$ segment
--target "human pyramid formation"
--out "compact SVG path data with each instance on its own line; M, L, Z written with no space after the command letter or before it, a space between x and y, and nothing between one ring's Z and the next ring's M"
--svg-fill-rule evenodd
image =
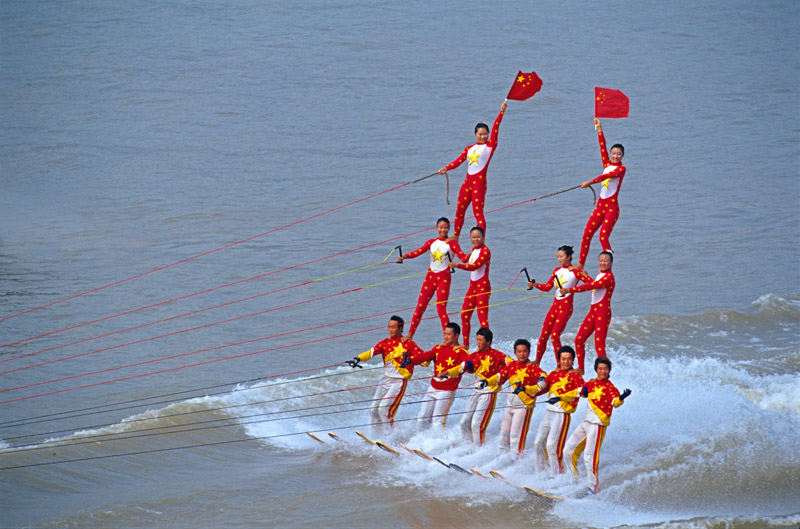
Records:
M493 348L488 312L491 287L489 277L491 252L484 242L486 223L483 212L487 183L487 168L497 147L499 127L508 103L504 102L490 132L485 122L475 125L476 143L464 149L460 156L437 172L441 175L468 160L466 178L459 192L455 215L454 236L449 237L450 221L444 216L436 222L438 237L425 242L419 249L399 256L398 263L429 253L430 262L407 335L403 336L404 319L395 315L388 322L389 337L347 363L354 367L380 354L385 368L371 407L371 418L376 427L392 427L395 415L416 365L433 363L433 376L417 417L421 429L435 423L444 429L447 415L464 373L475 375L474 389L459 425L467 438L482 446L497 400L497 395L507 382L510 392L501 423L500 447L522 456L537 396L548 393L546 412L534 440L535 470L561 474L566 466L578 475L577 462L583 451L588 490L599 491L598 469L599 451L614 408L620 406L632 390L619 391L609 379L612 365L604 347L611 316L610 302L615 286L612 270L613 256L609 238L619 215L618 194L625 174L623 145L615 143L608 152L600 120L595 119L604 173L581 184L582 188L601 183L601 195L584 229L578 265L572 265L573 247L561 246L557 252L558 264L545 284L529 281L528 287L548 292L557 287L554 302L545 317L534 360L530 359L531 342L521 338L514 342L516 360ZM412 339L434 292L437 296L437 311L443 330L443 342L424 352ZM573 312L573 293L592 291L591 307L576 335L574 348L561 345L560 336ZM470 282L461 310L461 326L448 320L447 306L453 268L470 271ZM599 274L593 280L584 270L592 238L600 230ZM478 225L470 230L471 251L467 255L457 243L470 202ZM593 333L596 356L594 367L597 377L584 381L585 342ZM588 399L586 416L568 437L571 416L581 397ZM548 374L539 366L550 338L558 368ZM475 334L476 352L468 353L472 312L477 311L480 328Z

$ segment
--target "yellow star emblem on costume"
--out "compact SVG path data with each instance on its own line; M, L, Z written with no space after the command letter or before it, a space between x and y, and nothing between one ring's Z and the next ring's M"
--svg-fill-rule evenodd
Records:
M593 401L597 400L605 394L604 388L597 386L599 387L595 387L589 395L589 399Z
M563 377L554 382L550 387L549 394L554 395L558 395L563 392L564 387L565 387L568 380L567 377Z
M452 367L454 364L455 363L453 358L452 357L448 357L446 361L446 362L449 367Z
M442 252L437 248L436 250L432 250L431 253L433 257L434 261L439 261L437 262L443 263L443 257L447 254Z
M468 155L467 157L470 161L469 160L469 165L475 164L477 165L478 164L478 160L480 156L482 153L476 150L477 151L473 151L473 153Z
M608 178L602 181L602 187L606 189L608 189L611 178Z
M480 374L488 372L490 365L490 360L488 356L485 356L481 361L480 366L477 370L475 375Z
M396 345L396 346L393 350L388 356L387 354L387 360L393 360L401 356L402 356L402 354L406 352L406 350L403 345L403 344L400 343Z
M522 368L519 368L515 373L512 378L514 380L510 380L510 382L515 383L523 381L526 375L526 369Z

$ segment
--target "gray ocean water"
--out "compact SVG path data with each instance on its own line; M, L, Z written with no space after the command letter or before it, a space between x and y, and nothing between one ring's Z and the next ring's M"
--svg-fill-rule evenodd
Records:
M800 522L800 288L800 177L798 62L800 6L795 2L532 3L351 2L1 2L0 20L0 527L15 527L603 527L716 528L797 527ZM499 349L509 353L516 337L536 338L551 299L509 286L524 266L540 281L556 266L556 247L578 243L592 204L591 192L576 190L520 205L515 204L574 186L602 172L592 119L594 85L622 90L631 98L630 118L603 121L606 138L626 147L620 218L612 236L617 284L608 343L616 386L633 388L632 397L615 412L601 452L601 494L547 503L496 480L471 479L417 457L386 454L357 439L354 429L370 432L366 409L380 370L335 366L383 339L388 314L410 317L426 263L377 266L398 243L408 252L432 236L435 218L454 215L440 176L356 202L436 171L472 142L475 122L492 122L517 71L536 71L545 84L528 102L510 101L488 177L487 211L487 238L493 257L491 322ZM445 433L416 432L417 403L427 384L424 370L410 385L394 432L378 436L487 473L492 468L521 483L568 496L575 487L567 477L551 480L533 471L532 456L515 463L496 449L500 413L496 413L483 448L465 444L455 426L467 392L459 392ZM437 319L424 320L415 339L425 348L441 339ZM572 341L590 300L580 296L563 339ZM456 273L451 296L463 296L469 276ZM463 167L450 173L451 203L463 178Z

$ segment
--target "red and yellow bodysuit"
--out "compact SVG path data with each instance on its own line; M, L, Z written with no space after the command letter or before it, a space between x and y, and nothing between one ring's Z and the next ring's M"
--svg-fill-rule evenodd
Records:
M438 345L429 351L416 353L410 358L415 365L434 361L434 374L431 380L431 384L423 398L418 416L418 423L421 429L428 427L433 423L440 425L444 429L448 412L453 400L455 391L461 380L461 375L447 378L443 377L447 371L465 361L468 357L468 352L459 345L453 346Z
M443 330L449 321L447 313L447 304L451 284L449 262L453 259L454 254L446 240L439 238L435 238L428 241L416 250L403 255L404 260L415 258L426 252L430 251L430 259L429 270L422 285L409 330L409 336L414 334L435 291L437 302L436 308Z
M402 342L401 337L389 338L381 341L371 349L358 355L358 359L365 362L377 355L381 355L384 365L384 373L376 389L370 412L373 425L378 426L393 425L393 420L402 399L407 386L407 381L412 377L414 366L410 364L404 368L400 366L406 352L409 357L423 352L413 341Z
M517 450L518 457L522 455L525 446L531 419L537 396L546 388L545 378L546 374L539 366L531 362L526 364L514 360L508 364L497 374L487 380L490 386L502 386L503 382L508 381L510 389L515 389L518 384L526 387L525 391L509 394L507 403L501 423L500 442L500 449L508 449L513 446Z
M462 250L455 241L452 246L456 254L464 264L458 263L456 267L463 270L470 271L470 284L462 305L461 318L461 327L464 347L468 349L471 330L471 317L476 308L479 323L481 327L489 328L488 309L491 287L489 276L491 253L488 247L484 245L473 249L468 257Z
M474 216L477 224L486 232L486 224L483 212L487 187L487 168L497 147L499 126L502 120L503 112L501 111L498 115L492 127L489 140L484 144L474 144L464 149L460 156L445 167L448 172L462 164L465 160L469 160L466 178L459 192L454 223L454 235L459 236L464 222L466 210L471 201Z
M575 339L575 346L579 369L584 370L585 348L585 343L594 332L594 340L596 356L607 356L605 342L612 315L610 303L615 286L615 281L612 270L606 272L600 272L593 281L584 271L578 271L578 277L584 284L570 288L569 292L582 292L592 290L592 296L590 309L582 322Z
M584 419L568 439L564 450L565 458L564 462L577 474L577 461L583 451L584 457L584 462L587 474L586 479L587 486L594 492L598 492L599 488L598 470L599 464L599 452L614 408L621 406L623 401L619 399L620 393L610 380L604 380L592 379L584 385L588 388L588 405Z
M500 372L512 359L496 349L489 348L483 351L472 353L467 359L472 365L472 371L475 376L476 380L474 385L475 389L468 402L460 423L462 431L467 438L481 445L485 443L485 433L494 411L500 386L498 385L480 388L480 380L489 379ZM448 371L448 376L457 376L465 371L466 362Z
M625 165L619 164L612 164L609 159L604 136L602 132L598 132L599 143L604 172L590 182L593 184L602 182L599 200L586 224L581 244L579 263L584 266L588 256L591 240L596 232L600 228L599 240L604 251L612 251L609 239L614 226L619 217L619 206L618 202L619 190L626 171Z
M557 290L562 288L571 288L577 285L578 281L577 276L567 267L556 267L546 284L534 283L535 288L545 292L551 291L554 285L557 289L555 299L550 308L544 320L540 336L537 343L536 363L540 363L546 348L549 337L552 342L556 359L556 365L558 365L558 351L561 347L560 337L566 326L573 312L573 297L570 292L562 296Z
M534 442L535 462L536 470L544 471L549 458L548 472L552 475L563 473L563 453L571 420L571 414L575 411L579 401L579 391L584 384L582 376L577 371L563 370L557 370L550 373L546 378L549 396L560 398L559 402L546 405L545 415L541 422Z

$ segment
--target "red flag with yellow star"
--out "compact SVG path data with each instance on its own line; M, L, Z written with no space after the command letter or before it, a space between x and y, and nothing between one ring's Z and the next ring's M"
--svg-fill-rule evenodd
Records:
M542 88L542 81L535 72L524 73L520 70L506 98L514 100L525 100L531 97Z
M627 118L629 111L629 98L621 91L607 88L595 87L595 118Z

